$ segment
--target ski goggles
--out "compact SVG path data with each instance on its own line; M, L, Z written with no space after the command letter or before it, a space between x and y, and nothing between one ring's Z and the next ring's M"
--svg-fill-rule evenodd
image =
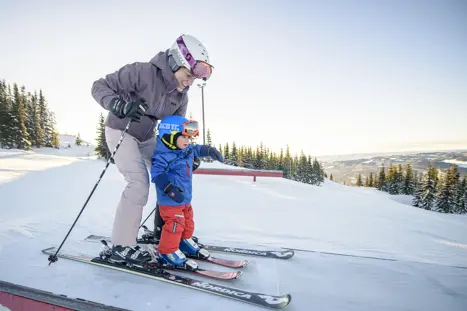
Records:
M191 72L195 78L202 79L205 81L211 76L212 72L212 66L206 62L198 60L195 60L189 51L184 42L181 36L177 38L177 44L183 56L190 66L191 68Z
M181 132L183 136L187 136L194 137L199 135L199 127L198 122L193 120L189 120L189 121L183 123L182 126L182 130Z

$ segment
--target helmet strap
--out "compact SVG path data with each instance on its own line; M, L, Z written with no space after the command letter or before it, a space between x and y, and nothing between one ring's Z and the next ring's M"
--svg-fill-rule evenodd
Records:
M167 148L174 150L181 150L181 149L177 147L176 142L179 136L180 137L182 135L181 132L174 132L171 134L164 134L161 139L161 140Z
M168 63L170 68L172 71L172 72L176 72L180 67L175 60L174 56L173 55L169 55L168 59Z

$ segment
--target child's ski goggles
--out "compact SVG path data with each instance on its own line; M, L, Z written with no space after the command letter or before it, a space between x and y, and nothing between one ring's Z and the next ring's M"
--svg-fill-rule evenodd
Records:
M189 120L189 121L183 123L182 126L182 130L181 132L183 136L189 136L194 137L199 135L199 129L198 122L193 120Z
M212 72L212 66L206 62L198 60L195 60L189 51L184 42L182 37L180 36L181 37L177 38L177 43L179 48L182 53L183 56L191 67L191 73L196 77L194 78L202 79L206 81L211 76Z

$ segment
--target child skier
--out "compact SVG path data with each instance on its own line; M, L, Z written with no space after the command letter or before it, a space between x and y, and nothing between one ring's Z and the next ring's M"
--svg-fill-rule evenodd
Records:
M190 137L195 137L199 135L198 122L179 116L169 116L161 120L158 128L158 132L155 150L152 157L151 181L155 183L160 213L164 223L160 240L156 253L157 259L162 263L196 269L197 266L195 262L186 258L185 254L202 257L209 257L207 250L201 249L191 238L194 231L193 213L191 204L192 196L192 174L194 158L208 156L223 163L224 159L217 149L208 145L190 145Z

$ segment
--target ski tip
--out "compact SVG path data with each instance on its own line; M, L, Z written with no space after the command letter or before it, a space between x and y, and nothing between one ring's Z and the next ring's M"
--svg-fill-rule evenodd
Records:
M44 250L43 248L42 253L51 255L51 253L54 253L56 249L56 247L50 247L45 249Z

